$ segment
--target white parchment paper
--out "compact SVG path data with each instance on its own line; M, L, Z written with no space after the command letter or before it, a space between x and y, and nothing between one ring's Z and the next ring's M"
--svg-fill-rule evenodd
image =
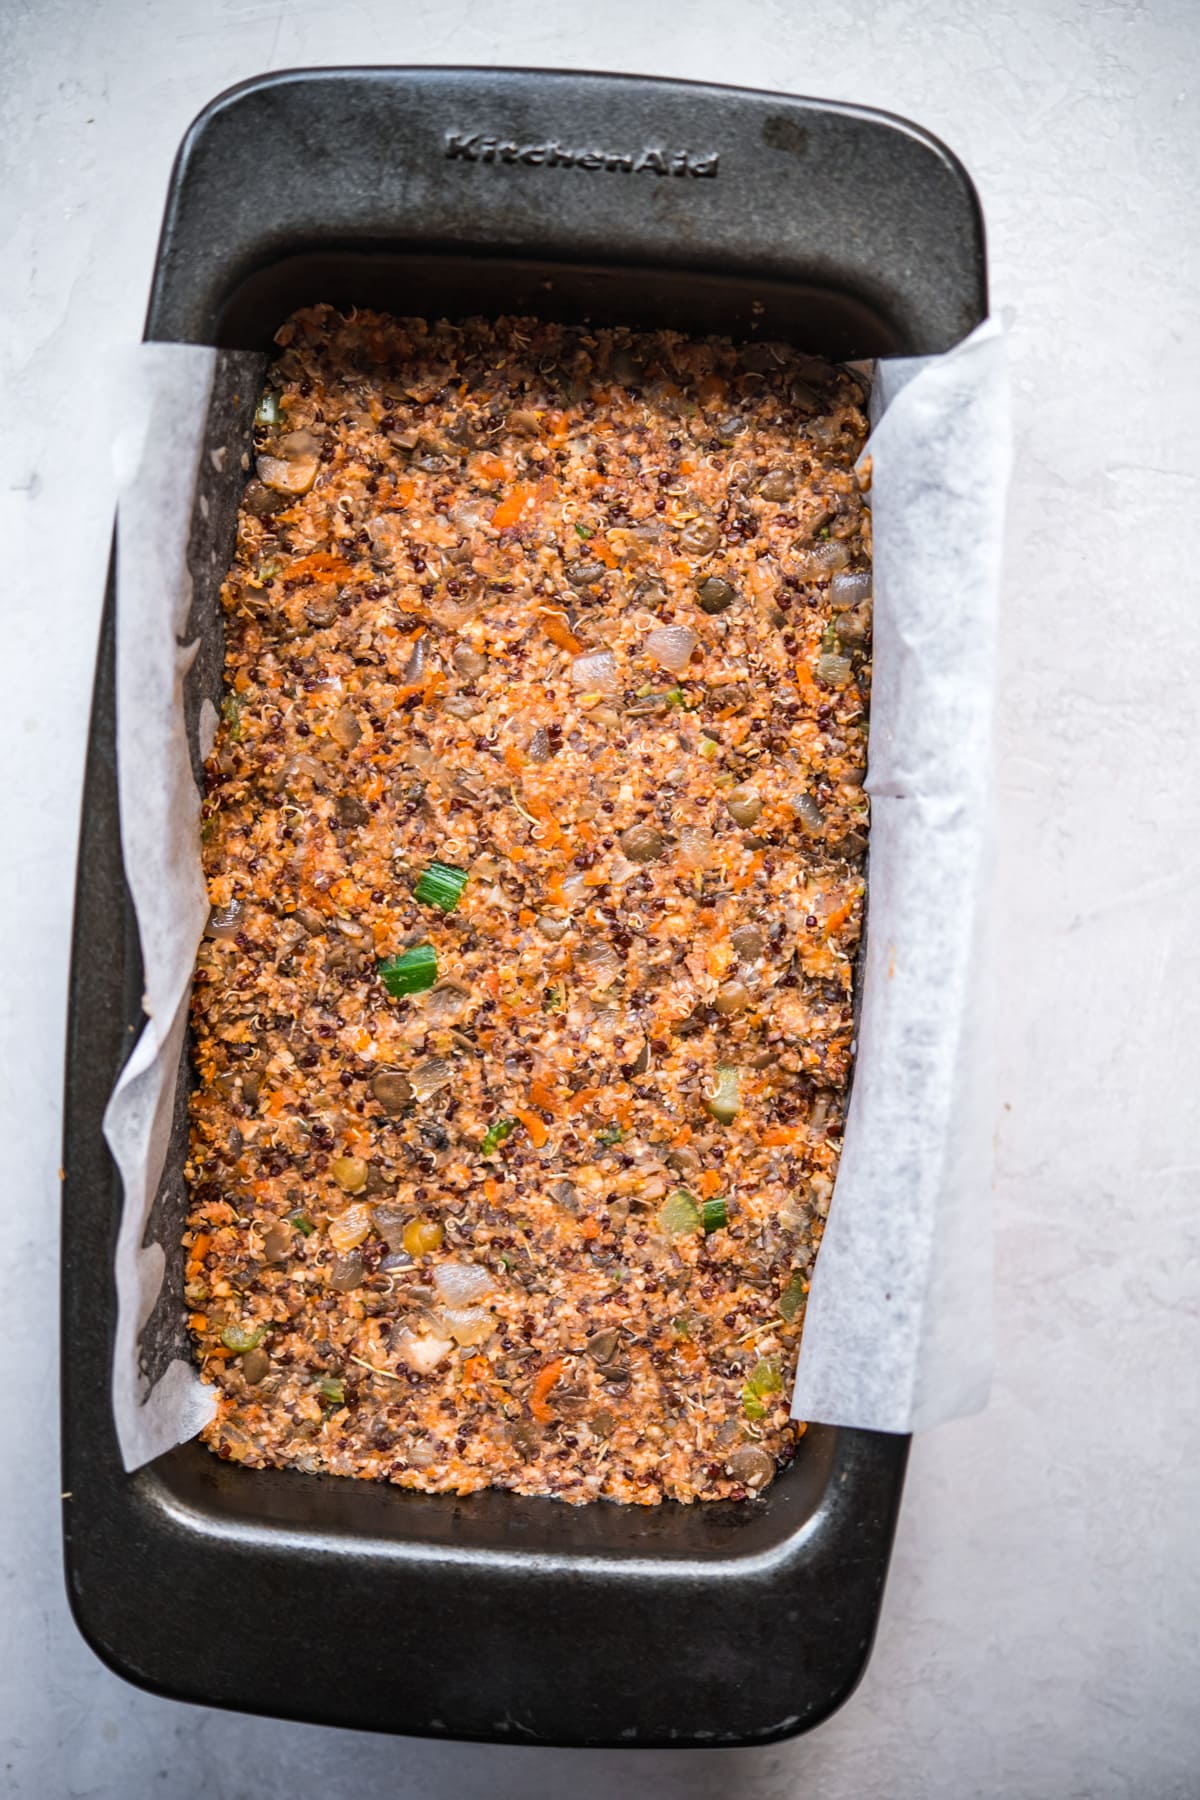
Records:
M882 361L876 369L871 440L875 610L868 790L871 800L867 939L859 976L862 999L851 1097L840 1166L808 1302L793 1404L794 1417L895 1432L917 1430L984 1405L991 1366L991 1063L989 914L995 621L1010 448L1005 345L998 326L990 321L941 358Z
M1009 449L1004 342L988 323L944 357L879 363L873 389L873 503L876 610L868 791L872 799L868 926L854 1082L841 1165L807 1310L793 1412L809 1420L904 1432L981 1406L990 1368L990 1125L987 918L995 606ZM206 612L196 610L196 519L208 511L204 480L244 449L228 422L231 383L256 391L264 362L195 345L141 345L132 359L118 444L117 748L122 848L142 946L146 1023L107 1107L104 1130L125 1188L115 1270L119 1310L111 1395L124 1465L133 1469L200 1430L215 1411L212 1393L188 1359L182 1319L163 1318L163 1278L183 1214L162 1205L183 1123L180 1078L192 967L208 911L199 858L200 799L195 775L216 723L214 706L187 693L194 659L219 641L215 608L220 534L205 549ZM217 390L224 394L227 443L213 443Z

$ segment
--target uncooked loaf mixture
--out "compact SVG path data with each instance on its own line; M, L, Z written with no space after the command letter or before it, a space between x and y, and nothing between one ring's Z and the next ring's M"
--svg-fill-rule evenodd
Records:
M320 307L296 315L279 333L224 598L227 699L207 774L202 847L213 912L196 968L186 1292L198 1361L219 1402L205 1439L221 1457L462 1493L490 1485L577 1502L742 1499L762 1491L804 1431L787 1413L806 1295L838 1161L851 1052L853 970L863 914L870 619L869 518L855 465L865 443L864 390L855 375L782 346L561 326L523 317L453 324Z

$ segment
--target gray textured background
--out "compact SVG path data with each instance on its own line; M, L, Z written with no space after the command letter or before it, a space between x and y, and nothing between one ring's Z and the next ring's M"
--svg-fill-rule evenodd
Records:
M1200 1129L1200 810L1197 348L1200 7L1194 0L674 0L602 0L591 6L415 0L0 0L0 367L0 529L6 694L0 713L0 1102L6 1118L0 1249L0 1792L22 1796L483 1800L639 1796L794 1800L1191 1800L1200 1795ZM73 1633L61 1589L57 1521L55 1307L59 1098L70 901L83 740L111 514L111 349L139 335L169 164L185 124L211 95L244 75L304 63L408 60L589 66L708 78L863 101L908 114L948 140L976 176L989 220L994 303L1011 327L1018 442L1000 666L1002 1101L996 1120L999 1361L992 1408L917 1443L878 1645L863 1688L831 1723L789 1747L745 1753L554 1753L373 1739L208 1713L135 1693L106 1672Z

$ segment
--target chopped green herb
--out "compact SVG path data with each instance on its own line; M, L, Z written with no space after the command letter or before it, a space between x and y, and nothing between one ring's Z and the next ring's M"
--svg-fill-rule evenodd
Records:
M704 1201L702 1209L702 1218L703 1228L706 1235L728 1225L727 1203L723 1197L715 1197Z
M700 1207L693 1195L685 1189L679 1189L670 1194L659 1210L658 1218L661 1228L670 1235L682 1235L698 1232L702 1226L702 1215Z
M762 1397L782 1392L782 1377L777 1363L774 1358L760 1360L751 1372L742 1390L743 1413L750 1419L762 1419L768 1409Z
M308 1215L301 1211L296 1211L288 1215L288 1222L305 1237L311 1235L315 1229L314 1223Z
M575 531L581 538L588 539L593 535L593 529L577 522L574 527Z
M222 702L222 714L229 736L236 741L240 741L242 737L241 703L239 697L231 692L226 694Z
M334 1406L342 1406L345 1400L344 1382L341 1378L329 1377L323 1377L318 1384L318 1391L323 1401Z
M281 397L278 391L268 388L261 395L255 412L255 423L260 426L267 427L277 426L282 420Z
M669 707L684 707L687 702L684 690L678 685L665 691L664 697Z
M283 561L275 558L268 558L260 562L257 566L256 572L258 577L263 580L270 580L280 573L284 567Z
M699 746L699 753L708 760L714 760L720 753L720 747L719 742L706 736L702 736Z
M674 1334L679 1338L690 1341L692 1334L692 1319L689 1313L685 1312L675 1316L671 1320L671 1327Z
M260 1326L251 1331L237 1325L229 1324L221 1332L221 1342L226 1348L235 1353L242 1354L254 1349L258 1345L265 1334L266 1326Z
M555 986L550 986L544 991L543 1002L543 1010L549 1012L562 1010L564 1002L562 988Z
M396 997L423 991L433 986L437 979L437 961L435 949L430 944L419 944L380 962L378 972L389 993Z
M780 1295L777 1305L777 1310L786 1321L791 1322L806 1300L806 1281L801 1271L795 1270L791 1275Z
M413 891L416 899L423 904L433 905L448 913L455 909L468 880L468 872L457 867L434 861L428 865L419 878Z
M499 1146L509 1138L516 1127L516 1120L509 1118L496 1119L488 1128L480 1144L480 1155L487 1156L493 1154Z
M831 536L829 526L823 526L819 531L817 535L823 539L827 539Z
M602 1129L596 1135L598 1143L606 1147L611 1147L621 1142L627 1133L619 1126L610 1126Z

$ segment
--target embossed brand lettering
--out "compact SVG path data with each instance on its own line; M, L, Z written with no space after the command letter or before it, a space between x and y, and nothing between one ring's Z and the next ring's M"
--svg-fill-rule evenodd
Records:
M661 145L645 145L639 151L603 149L594 145L564 145L556 140L526 143L482 133L446 132L443 152L448 159L472 163L504 163L638 174L648 172L661 176L715 178L719 171L719 152L712 151L701 154L688 150L673 150Z

